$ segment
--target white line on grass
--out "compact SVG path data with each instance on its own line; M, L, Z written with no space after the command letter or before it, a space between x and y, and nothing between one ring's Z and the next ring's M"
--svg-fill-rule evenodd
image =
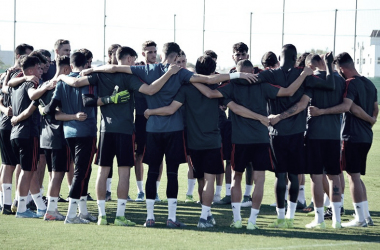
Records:
M319 244L303 246L301 245L296 245L283 247L279 247L261 248L255 248L253 249L262 250L271 250L288 249L295 249L309 247L307 248L314 247L318 247L337 246L350 245L369 244L376 243L380 243L380 242L346 242L344 243L335 243Z

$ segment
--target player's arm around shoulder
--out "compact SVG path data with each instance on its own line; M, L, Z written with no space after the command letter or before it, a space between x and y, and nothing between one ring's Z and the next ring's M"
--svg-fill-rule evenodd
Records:
M235 101L230 101L227 105L227 106L231 111L240 116L251 119L260 121L264 126L268 127L269 125L269 121L268 117L266 117L257 113L256 113L245 107L234 102Z
M222 93L215 89L211 89L203 84L201 83L192 83L194 87L196 87L202 94L211 99L216 98L221 98L223 97Z
M294 94L299 88L305 80L307 76L309 76L313 74L313 70L311 68L307 67L305 67L298 78L289 86L286 88L281 87L278 92L277 95L279 97L289 96L293 96Z
M167 106L154 109L149 109L145 110L144 115L147 119L151 116L153 115L164 116L168 116L173 114L184 104L180 102L174 100L171 104Z

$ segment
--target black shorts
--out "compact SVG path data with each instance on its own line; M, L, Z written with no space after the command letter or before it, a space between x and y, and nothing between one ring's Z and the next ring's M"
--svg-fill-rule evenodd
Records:
M18 162L21 166L21 169L25 171L36 171L39 158L38 147L39 149L39 138L37 137L32 137L30 138L21 138L13 139L11 140L12 148Z
M53 172L51 171L58 172L69 172L71 162L71 158L69 146L68 145L64 145L61 149L44 149L44 153L46 158L46 162L48 167L48 172Z
M184 141L184 135L183 131L175 131L173 132L167 132L159 133L147 132L147 145L146 152L144 156L143 162L149 165L160 165L162 162L164 155L165 155L166 164L177 165L187 162Z
M226 120L223 125L220 132L221 132L222 142L222 146L223 160L231 160L232 146L232 140L231 142L232 134L232 124L230 120Z
M127 166L131 167L135 165L134 150L134 136L127 134L117 133L101 132L98 145L98 149L95 161L97 165L104 167L113 167L113 160L116 155L118 166Z
M190 155L193 166L194 174L194 178L195 178L199 179L204 177L204 173L211 174L215 174L215 175L224 173L224 168L223 161L221 153L221 148L216 148L216 149L194 150L190 150Z
M143 116L145 115L140 115L136 114L135 119L135 151L137 155L143 155L145 151L146 143L146 129L147 119Z
M258 143L256 144L233 144L232 147L231 166L234 171L239 172L244 172L247 165L251 162L254 171L264 171L269 170L274 171L274 164L272 160L272 157L269 143Z
M305 160L304 137L304 133L298 133L298 134L283 136L271 136L272 151L274 156L275 166L275 172L278 173L303 174L305 171Z
M346 171L348 173L360 173L361 175L365 175L366 169L366 162L368 153L371 147L371 143L353 143L349 141L344 141L343 144L342 148L342 152L341 169Z
M341 173L340 166L340 140L329 140L309 139L305 139L306 163L306 167L307 165L306 173L311 174L319 174L338 175Z
M18 160L15 155L13 149L12 151L12 147L10 139L11 130L0 130L0 148L1 152L2 164L7 165L15 166L18 164Z

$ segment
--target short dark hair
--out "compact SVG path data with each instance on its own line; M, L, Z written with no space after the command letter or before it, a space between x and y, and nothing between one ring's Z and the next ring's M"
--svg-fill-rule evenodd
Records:
M216 66L216 62L209 56L202 56L197 59L197 61L195 67L196 72L199 74L205 75L209 75L215 72Z
M86 66L87 60L84 54L78 51L74 53L73 53L70 58L70 64L72 64L76 67L78 68Z
M286 57L290 57L294 60L296 61L297 57L297 50L295 46L291 44L287 44L282 47L282 56Z
M214 59L217 59L218 56L217 55L213 50L207 50L204 52L204 56L207 56L205 55L209 56Z
M144 51L147 47L154 46L156 47L157 45L154 41L150 40L146 41L142 44L142 50Z
M178 55L181 56L186 56L185 52L182 50L181 50Z
M122 46L118 48L116 52L116 57L119 61L120 60L126 56L131 56L138 57L137 53L136 52L136 51L129 47L125 46Z
M305 67L305 62L306 58L310 53L308 52L303 53L301 56L299 56L296 62L296 66L299 67Z
M46 57L51 57L51 53L47 50L43 49L38 49L40 50L36 50Z
M92 57L93 59L93 55L91 51L85 48L81 48L83 49L79 49L78 51L84 54L87 60L91 59Z
M245 43L241 42L234 44L233 47L233 53L238 52L248 52L248 50L249 50L247 45Z
M66 55L64 56L58 56L57 61L56 59L57 67L61 67L65 65L68 65L69 67L70 63L70 57Z
M109 46L108 51L108 56L111 56L112 55L112 51L116 48L118 48L122 46L118 44L113 44Z
M27 70L28 68L33 67L38 64L40 64L40 59L38 57L34 56L27 56L23 58L20 62L21 67L23 71Z
M63 39L58 39L55 43L54 47L55 49L59 49L63 46L61 45L69 44L71 43L67 40Z
M312 66L317 66L317 65L322 59L319 54L315 54L311 53L306 57L305 62L305 66L309 64L314 65Z
M354 68L354 63L352 57L347 52L343 52L343 53L338 54L335 58L333 62L335 64L340 67L353 68Z
M242 60L241 60L237 63L236 68L238 72L242 72L244 68L246 68L250 70L252 70L254 68L253 65L250 60L246 59Z
M278 62L278 60L276 54L271 51L267 51L263 56L261 60L262 65L265 67L274 67Z
M16 55L24 55L26 54L26 50L28 49L32 51L34 50L33 46L23 43L23 44L18 45L15 50L16 51L14 51Z
M173 42L168 42L170 43L166 43L163 45L163 49L162 51L166 58L167 57L171 54L174 53L179 54L181 50L179 45L177 43Z
M33 51L28 55L38 57L40 61L40 63L46 64L48 62L45 56L41 53L37 51Z

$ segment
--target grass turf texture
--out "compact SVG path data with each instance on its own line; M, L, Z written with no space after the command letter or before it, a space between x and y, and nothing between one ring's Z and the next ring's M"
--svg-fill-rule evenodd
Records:
M200 214L201 208L199 204L184 204L187 187L187 165L181 164L179 171L179 186L177 219L189 226L180 230L166 228L165 224L167 217L167 205L163 203L155 203L156 228L143 228L146 217L145 203L128 202L126 208L126 217L138 224L134 227L117 227L112 225L115 215L117 203L116 199L117 173L118 168L114 167L114 176L112 184L112 201L105 203L109 226L98 226L93 223L89 225L65 225L61 222L47 222L40 219L17 219L13 216L0 215L0 249L71 249L75 248L90 249L102 249L122 248L126 247L136 249L284 249L302 249L306 248L321 249L336 247L342 247L346 249L374 249L380 247L380 199L378 192L380 185L378 178L378 164L380 160L380 124L375 124L374 129L374 141L368 157L367 166L367 174L362 178L366 185L370 209L375 226L366 228L354 228L335 230L330 228L331 221L327 220L325 224L329 227L325 231L305 229L305 225L313 220L313 217L308 217L303 213L296 212L295 229L271 229L266 226L276 218L275 208L268 205L275 201L273 188L274 180L274 174L267 171L264 197L257 223L260 229L250 232L245 229L250 212L250 208L242 208L243 229L233 229L229 227L232 219L232 213L230 205L222 206L213 206L212 211L218 225L211 229L201 230L196 227ZM347 212L342 218L342 222L352 220L353 208L348 183L346 177L345 201L344 206ZM90 182L89 189L95 199L95 183L98 166L94 165ZM133 168L131 174L130 195L132 199L138 196ZM165 198L166 179L164 171L159 190L160 197ZM97 215L97 208L96 201L88 201L88 209L93 215ZM306 175L306 199L310 203L310 180ZM59 209L64 215L67 210L68 203L59 203ZM66 179L64 179L61 192L65 197L68 192ZM144 175L146 181L147 166L145 166ZM45 177L44 188L48 186ZM197 197L195 188L194 197Z

